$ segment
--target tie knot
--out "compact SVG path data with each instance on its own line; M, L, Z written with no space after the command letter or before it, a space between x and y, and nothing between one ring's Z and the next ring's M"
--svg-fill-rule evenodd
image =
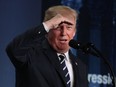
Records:
M65 56L66 55L63 54L59 55L61 61L64 60Z

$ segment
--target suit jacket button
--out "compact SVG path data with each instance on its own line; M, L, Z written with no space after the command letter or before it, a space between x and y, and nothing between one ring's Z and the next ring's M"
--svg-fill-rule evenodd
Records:
M78 65L76 61L75 63L77 65Z
M42 33L40 32L39 30L38 34Z

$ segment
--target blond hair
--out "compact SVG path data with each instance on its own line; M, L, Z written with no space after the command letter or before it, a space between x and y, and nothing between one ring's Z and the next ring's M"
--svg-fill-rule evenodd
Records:
M46 9L45 14L44 21L50 20L50 19L58 14L60 14L65 17L73 17L75 20L76 22L78 14L77 13L75 10L67 6L58 5L60 6L56 6L50 7L47 11Z

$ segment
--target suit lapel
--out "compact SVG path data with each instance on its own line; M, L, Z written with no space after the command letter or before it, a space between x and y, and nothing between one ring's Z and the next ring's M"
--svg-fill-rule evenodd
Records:
M66 86L66 81L64 76L63 73L62 69L61 69L59 60L57 56L57 54L53 48L51 48L47 40L45 40L42 45L42 46L44 49L44 53L47 57L56 70L57 72L60 76L65 84Z
M72 65L73 69L73 74L74 72L73 76L74 74L74 86L72 87L80 87L79 84L79 80L78 82L79 78L79 75L78 64L74 56L71 52L69 52Z

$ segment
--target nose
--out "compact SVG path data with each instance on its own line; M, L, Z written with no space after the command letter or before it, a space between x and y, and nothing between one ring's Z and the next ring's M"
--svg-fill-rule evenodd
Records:
M66 35L67 31L66 26L62 26L61 31L61 35L64 36Z

